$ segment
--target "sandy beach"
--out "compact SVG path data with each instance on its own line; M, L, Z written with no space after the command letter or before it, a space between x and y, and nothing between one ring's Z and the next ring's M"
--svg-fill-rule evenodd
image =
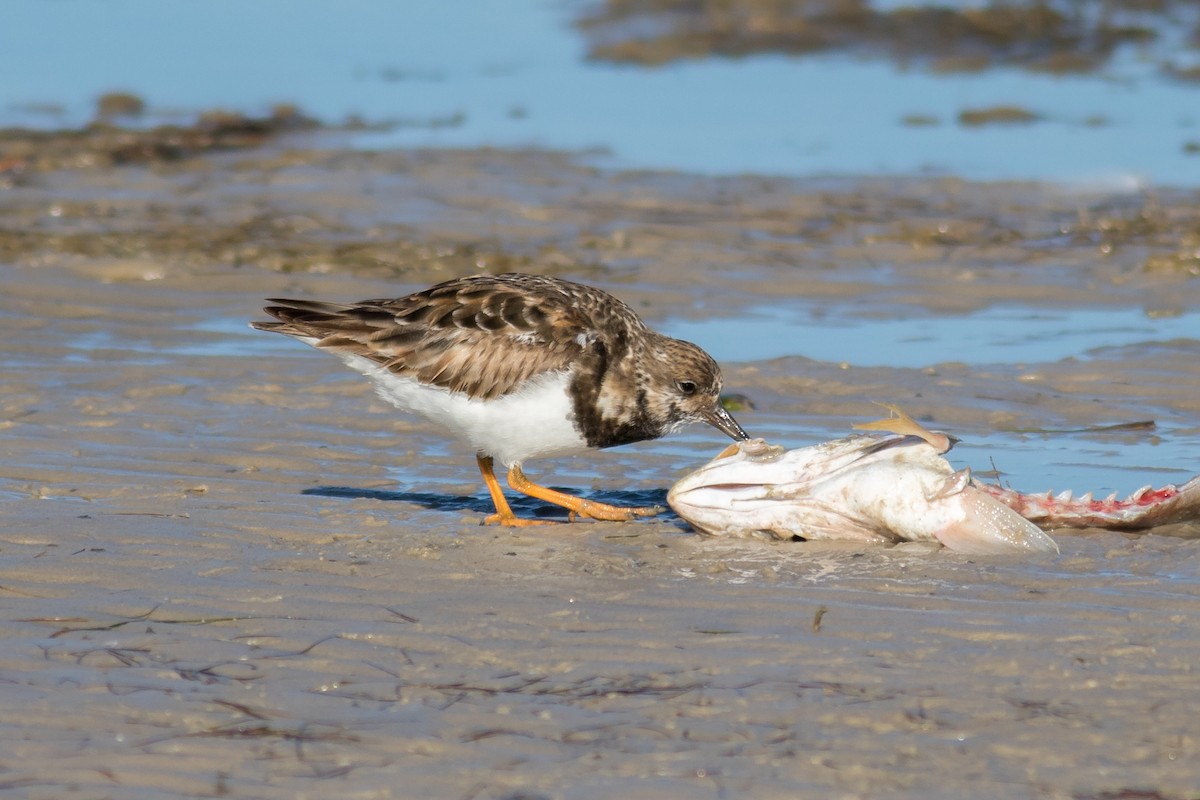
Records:
M749 314L763 302L819 298L857 314L938 317L1007 301L1049 308L1136 308L1169 318L1200 306L1196 193L1109 194L956 180L724 178L597 170L561 153L493 150L356 153L275 147L172 164L36 171L0 194L0 793L27 798L745 798L1021 798L1186 800L1200 792L1200 730L1194 709L1200 648L1200 525L1133 535L1094 531L1055 534L1063 554L1032 559L963 557L935 547L702 540L670 514L655 520L512 531L479 526L490 505L468 451L375 398L367 382L327 356L248 328L264 297L384 298L473 271L541 271L596 284L627 300L649 321ZM1200 436L1200 364L1194 337L1113 347L1062 360L890 367L792 357L725 360L726 388L754 401L738 420L752 433L794 447L841 435L887 400L964 439L992 437L1024 451L1100 448L1112 470L1163 483L1179 474L1131 452L1136 446L1194 451ZM528 464L530 475L609 502L659 502L670 484L725 445L709 430L579 458ZM1033 436L1029 433L1154 419L1154 431Z

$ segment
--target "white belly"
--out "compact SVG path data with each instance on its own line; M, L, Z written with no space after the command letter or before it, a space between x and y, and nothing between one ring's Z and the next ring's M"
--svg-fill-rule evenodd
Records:
M578 452L587 449L584 441L572 423L573 411L567 391L569 373L555 373L534 378L523 390L489 401L473 400L462 394L424 385L411 378L396 376L364 357L337 353L348 365L371 378L378 394L384 399L401 409L418 415L453 432L478 452L492 456L507 467L533 457Z

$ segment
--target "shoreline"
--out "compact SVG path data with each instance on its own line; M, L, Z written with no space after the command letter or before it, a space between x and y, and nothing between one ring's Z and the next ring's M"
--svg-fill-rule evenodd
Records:
M375 399L367 383L332 359L229 323L257 318L261 298L280 294L350 299L391 295L473 269L549 271L600 285L631 303L652 324L676 315L734 314L763 302L818 302L876 313L942 314L999 302L1164 309L1200 307L1194 192L1070 199L1045 187L943 180L827 182L596 171L562 154L500 151L311 152L274 147L165 165L33 173L0 194L0 355L10 376L0 383L0 599L1 786L35 799L72 791L95 797L532 797L996 797L1100 798L1135 792L1186 799L1200 780L1190 697L1200 642L1200 528L1140 536L1098 532L1055 534L1061 557L974 560L926 546L876 547L699 539L671 516L629 524L580 524L532 533L479 527L488 504L468 452ZM1200 367L1189 341L1143 343L1043 364L946 363L913 368L860 366L793 357L724 363L727 387L755 401L738 419L754 435L800 441L843 430L887 399L947 429L1031 449L1060 450L1122 468L1124 448L1185 446L1200 435ZM724 445L696 428L661 442L531 465L529 474L600 497L661 491ZM1033 437L1020 431L1152 418L1157 432Z

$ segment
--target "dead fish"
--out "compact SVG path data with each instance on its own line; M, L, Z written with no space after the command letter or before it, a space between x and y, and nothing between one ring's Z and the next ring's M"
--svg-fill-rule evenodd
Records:
M942 455L954 445L953 437L928 431L895 407L892 418L854 427L874 431L788 452L759 438L730 446L714 460L680 480L668 493L669 505L699 532L714 535L764 535L777 538L850 539L867 542L938 541L951 550L967 553L1059 552L1056 544L1040 527L1083 527L1136 528L1200 518L1200 476L1179 488L1143 489L1124 500L1095 500L1089 495L1026 495L972 480L969 468L956 471Z
M715 459L676 483L668 493L668 504L697 530L710 535L764 535L785 539L853 539L867 542L938 541L948 548L967 553L1032 552L1058 552L1057 544L1038 527L1002 502L973 486L969 470L955 471L933 446L920 437L900 434L863 434L791 451L756 439L733 445Z

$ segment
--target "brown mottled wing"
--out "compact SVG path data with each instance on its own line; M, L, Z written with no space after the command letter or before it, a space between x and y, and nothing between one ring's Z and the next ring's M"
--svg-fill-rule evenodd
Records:
M265 311L280 322L254 323L254 327L312 340L315 347L351 353L373 360L393 373L483 399L503 396L531 377L566 370L595 338L588 315L580 311L568 293L548 291L548 285L520 283L488 275L443 283L425 291L395 300L371 300L349 305L297 300L271 300Z

